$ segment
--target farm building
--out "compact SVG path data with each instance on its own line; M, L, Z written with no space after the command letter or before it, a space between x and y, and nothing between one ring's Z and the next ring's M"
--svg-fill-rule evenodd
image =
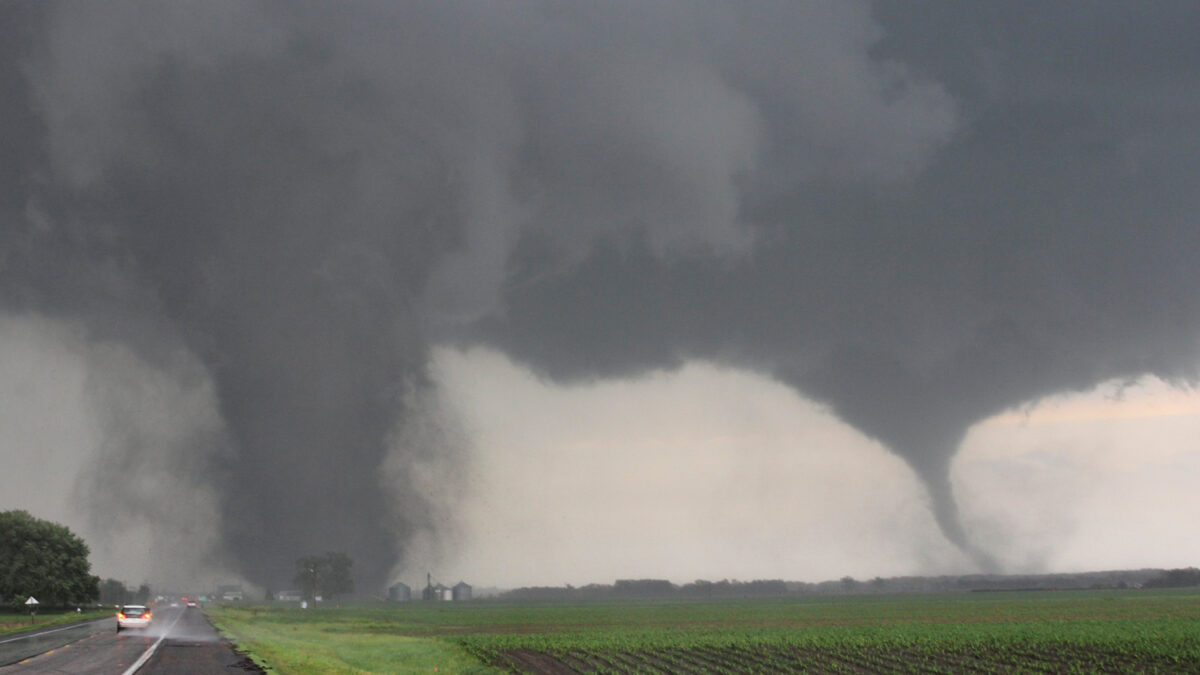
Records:
M398 602L406 602L411 600L411 588L406 584L399 582L388 587L388 597L389 601Z
M423 590L422 599L426 601L451 601L453 598L452 589L440 584L430 584Z
M472 595L472 587L464 582L460 582L453 587L448 587L440 583L434 584L431 575L427 575L427 585L422 594L422 600L429 601L461 601L470 600Z

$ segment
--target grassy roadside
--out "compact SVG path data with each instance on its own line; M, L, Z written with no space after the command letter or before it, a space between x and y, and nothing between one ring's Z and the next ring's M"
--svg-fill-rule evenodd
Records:
M272 672L287 674L300 674L445 673L491 673L500 672L484 666L455 643L425 634L416 626L402 622L374 622L361 620L353 610L296 610L221 607L205 609L205 613L220 632L235 643L238 649Z
M73 611L57 611L37 614L35 622L31 622L29 615L25 613L0 613L0 635L30 630L69 624L82 621L113 616L113 609L101 609L99 610L87 610L80 614Z

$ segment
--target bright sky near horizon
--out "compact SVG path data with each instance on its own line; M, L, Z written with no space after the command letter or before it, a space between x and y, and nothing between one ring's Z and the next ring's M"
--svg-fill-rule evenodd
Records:
M699 363L634 379L565 386L543 380L492 350L438 350L435 370L444 395L462 414L473 452L458 548L439 561L418 557L403 577L413 581L426 566L444 570L447 577L475 579L502 586L577 584L612 581L611 577L668 577L678 583L700 578L778 578L814 581L849 575L863 577L972 571L972 565L938 533L921 483L901 460L792 390L759 375ZM1131 384L1108 383L1093 391L1052 397L981 422L971 430L954 465L954 485L969 532L1011 572L1057 572L1118 568L1188 566L1200 557L1200 541L1193 528L1200 511L1200 394L1145 377Z
M466 481L455 500L454 525L438 543L418 538L411 563L396 576L417 584L427 568L483 587L607 583L616 578L665 577L681 583L700 578L779 578L803 580L973 571L971 563L944 539L932 518L923 485L900 459L791 389L756 374L699 362L634 378L565 386L544 380L492 349L436 349L433 372L444 403L459 416L467 444ZM1090 392L1055 396L986 420L972 428L954 465L954 485L969 533L1013 573L1194 565L1200 554L1193 526L1200 514L1200 394L1145 377L1134 383L1110 383ZM63 324L25 318L0 321L0 349L14 357L0 364L0 445L9 457L0 476L0 509L20 508L68 524L92 544L96 573L136 582L160 573L153 557L174 549L200 553L216 544L214 499L201 482L163 475L153 508L170 508L176 531L155 530L135 512L122 515L129 527L114 538L74 498L105 425L88 393L98 387L136 400L146 432L168 443L175 425L204 426L196 411L212 405L204 388L186 389L116 348L89 365L86 346Z

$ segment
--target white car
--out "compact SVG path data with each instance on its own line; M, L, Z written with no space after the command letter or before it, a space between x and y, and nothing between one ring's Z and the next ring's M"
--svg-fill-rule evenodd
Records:
M117 631L129 628L146 628L151 625L152 617L152 613L148 607L140 605L124 605L119 610L116 616L117 620Z

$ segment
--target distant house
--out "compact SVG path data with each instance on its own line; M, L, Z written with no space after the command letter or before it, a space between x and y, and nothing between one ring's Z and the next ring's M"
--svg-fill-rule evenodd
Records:
M411 588L406 584L398 582L388 588L388 600L395 602L407 602L411 600Z
M302 593L298 590L284 590L275 594L275 600L279 602L300 602L302 599Z
M472 594L472 587L464 582L461 581L452 588L452 599L455 601L467 601L471 600Z
M239 602L245 599L241 585L222 585L218 587L218 598L224 602Z

